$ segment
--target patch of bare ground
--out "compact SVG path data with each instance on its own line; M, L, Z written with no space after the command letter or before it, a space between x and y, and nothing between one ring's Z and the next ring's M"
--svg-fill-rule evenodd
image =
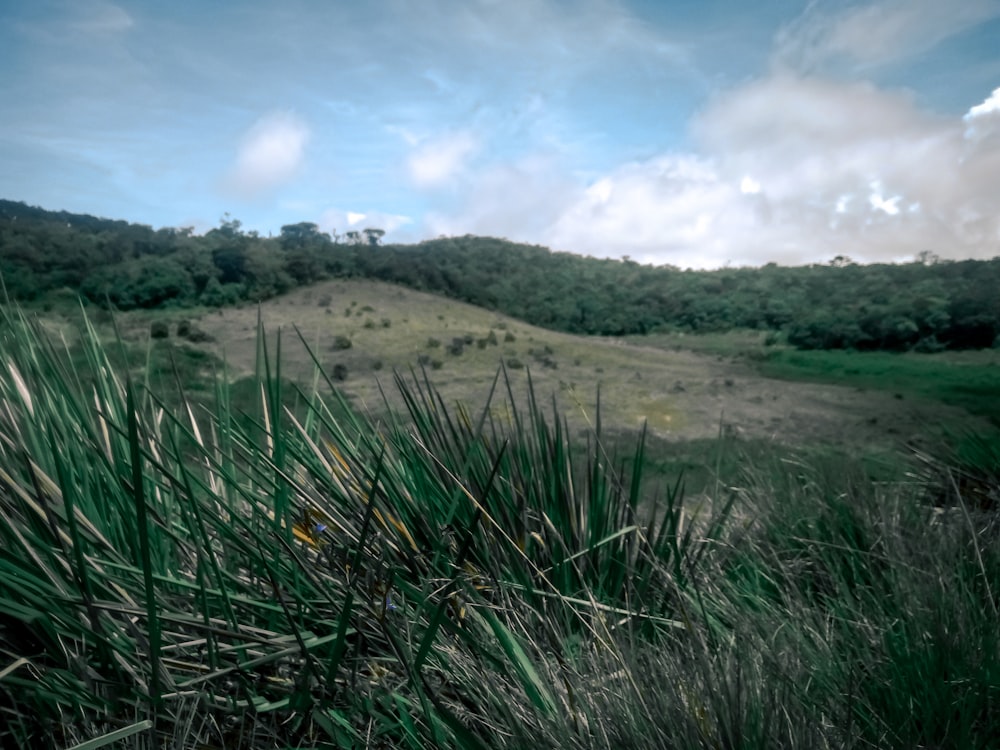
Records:
M484 405L499 365L506 366L519 404L527 391L528 371L539 399L555 400L575 431L593 423L598 387L604 427L615 430L636 429L645 421L656 436L675 441L714 437L720 429L745 438L762 438L792 446L816 442L883 448L923 441L939 434L941 425L970 420L964 412L941 404L896 398L890 394L841 386L781 381L762 377L744 362L687 351L670 351L616 340L581 337L544 330L480 308L380 282L339 280L320 283L262 304L259 312L273 353L280 330L282 374L304 384L312 383L314 364L295 329L301 333L326 371L341 376L337 386L360 408L375 413L384 412L383 390L395 407L393 372L425 371L448 403L462 402L475 411ZM201 345L224 355L233 375L252 373L257 351L257 307L250 305L206 314L196 324L215 340Z

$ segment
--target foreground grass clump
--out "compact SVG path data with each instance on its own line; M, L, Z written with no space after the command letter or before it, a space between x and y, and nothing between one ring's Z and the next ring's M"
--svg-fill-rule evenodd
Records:
M658 500L643 497L641 437L630 457L609 455L597 426L584 451L572 448L561 419L499 377L482 411L448 407L425 378L395 378L406 411L378 422L353 414L319 370L315 388L292 394L261 338L255 400L238 411L222 376L210 410L168 400L116 374L95 336L85 337L85 367L77 367L29 321L7 312L0 330L0 744L100 747L124 736L138 747L756 747L987 746L1000 731L1000 635L996 626L1000 569L995 507L927 494L923 486L875 486L863 474L786 464L748 468L742 487L722 488L709 509L683 509L679 485Z

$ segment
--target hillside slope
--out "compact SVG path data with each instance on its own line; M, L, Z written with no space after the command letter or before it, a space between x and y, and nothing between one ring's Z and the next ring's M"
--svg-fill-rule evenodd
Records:
M715 437L721 428L732 434L797 446L812 442L885 447L931 438L942 424L969 422L962 411L934 403L895 399L883 392L812 383L796 383L760 377L748 364L722 357L639 346L616 339L575 336L542 329L466 304L380 282L349 280L322 282L267 301L258 308L273 353L280 329L282 374L305 384L312 382L313 363L294 328L305 338L327 372L344 375L338 386L359 407L377 413L385 409L380 383L391 400L393 369L407 374L424 362L428 374L447 400L481 409L499 366L504 363L516 387L526 388L528 371L540 399L556 398L576 430L593 421L596 395L599 387L604 427L613 430L634 430L645 421L655 436L674 441ZM248 306L205 313L195 324L215 340L196 345L223 356L234 376L252 374L257 353L257 306Z

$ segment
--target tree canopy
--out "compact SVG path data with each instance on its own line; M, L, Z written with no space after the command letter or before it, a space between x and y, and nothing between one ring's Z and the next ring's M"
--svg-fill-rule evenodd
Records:
M643 266L631 261L589 258L499 239L469 236L442 238L412 245L382 244L383 230L374 228L329 235L311 221L285 225L277 238L260 237L227 214L216 228L199 237L189 229L162 229L0 201L0 274L9 297L28 301L60 288L76 290L95 303L124 309L203 304L216 306L263 299L324 278L366 277L392 282L454 298L523 319L529 323L578 334L608 335L641 334L661 329L700 332L745 328L775 331L798 347L936 351L945 348L979 348L997 345L1000 332L1000 259L944 261L929 250L906 264L859 265L840 255L824 265L685 271L672 267Z

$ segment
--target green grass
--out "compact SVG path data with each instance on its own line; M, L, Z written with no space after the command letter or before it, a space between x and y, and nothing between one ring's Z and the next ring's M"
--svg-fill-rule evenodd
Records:
M696 334L653 334L642 337L628 337L628 341L667 350L685 350L745 362L763 376L799 382L818 382L886 392L888 396L938 401L962 408L971 414L984 417L1000 428L1000 350L948 351L934 354L875 352L798 350L776 342L769 346L767 332L748 330L735 330L722 333Z
M881 352L801 351L782 349L770 352L757 366L767 376L795 380L812 380L882 390L905 397L914 397L940 401L963 408L971 414L985 417L1000 428L1000 352L989 350L978 352L951 352L936 354L894 354Z
M643 335L632 335L624 337L630 343L670 350L687 350L706 355L729 358L735 357L758 356L771 347L765 343L773 338L772 332L746 329L735 329L724 332L708 333L688 333L684 332L654 333Z
M740 437L724 434L716 438L672 442L648 436L642 467L645 483L650 492L664 492L680 479L686 496L690 498L711 498L732 487L739 486L744 479L748 467L771 467L781 475L787 470L784 461L807 463L841 463L861 466L872 481L881 483L902 481L915 467L915 460L896 450L876 451L868 447L852 450L849 446L818 443L808 443L793 448L770 440ZM622 436L627 443L629 436Z
M605 434L599 409L585 440L575 437L555 405L544 405L499 373L481 403L451 406L422 373L399 375L383 385L400 405L371 418L350 408L321 368L308 388L287 380L281 356L288 340L258 328L255 373L236 388L220 377L209 399L171 404L108 360L110 350L90 328L75 353L52 344L34 322L8 310L0 321L0 743L6 746L279 747L523 748L991 747L1000 733L1000 544L995 484L980 484L973 505L946 461L902 479L877 473L850 454L786 452L753 443L689 446L675 463L731 476L696 514L679 491L647 487L650 442Z

